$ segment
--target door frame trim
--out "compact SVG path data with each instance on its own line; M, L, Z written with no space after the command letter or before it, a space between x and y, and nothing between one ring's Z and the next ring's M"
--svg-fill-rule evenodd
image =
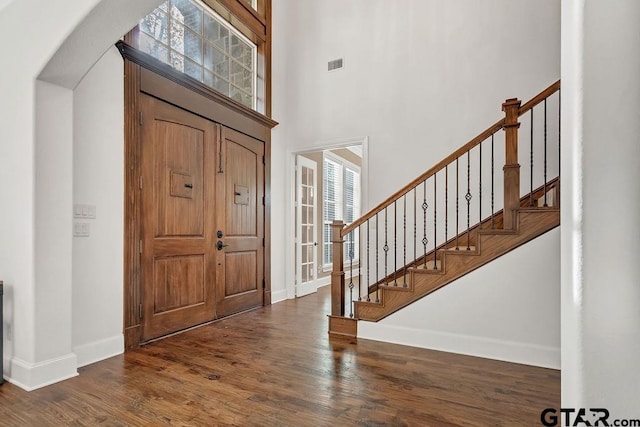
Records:
M140 93L145 93L222 125L264 142L264 235L265 239L264 258L264 305L271 305L271 225L271 129L278 123L269 118L211 90L197 81L179 72L119 40L116 45L124 60L124 163L125 176L124 197L124 225L123 320L125 351L137 347L141 344L142 293L140 249L141 229L140 207L141 165L141 123L143 119L140 109Z
M305 147L300 147L293 150L287 150L286 160L288 173L286 175L286 187L288 191L286 202L289 207L286 211L285 218L285 223L290 225L285 228L285 242L293 242L295 238L295 197L296 193L295 174L296 157L297 155L341 148L357 145L362 145L361 188L361 209L364 213L368 208L368 163L369 141L368 135L358 137L349 137L312 143ZM295 298L295 252L294 245L288 244L285 247L285 271L286 295L284 299L291 299Z

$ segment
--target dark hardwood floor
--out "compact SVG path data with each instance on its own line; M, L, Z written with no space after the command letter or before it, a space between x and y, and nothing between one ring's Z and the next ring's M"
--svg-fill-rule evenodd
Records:
M547 407L560 408L560 371L363 340L328 339L326 314L330 311L327 286L317 294L246 313L155 342L136 350L80 369L78 377L28 393L6 382L0 389L0 426L103 425L107 426L142 425L204 426L477 426L531 426L540 424L540 412Z

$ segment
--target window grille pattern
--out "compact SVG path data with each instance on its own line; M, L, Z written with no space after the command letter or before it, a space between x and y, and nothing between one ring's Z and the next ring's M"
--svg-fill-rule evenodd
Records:
M205 5L196 0L167 0L139 22L138 48L195 79L250 108L255 108L256 80L256 46L226 21Z

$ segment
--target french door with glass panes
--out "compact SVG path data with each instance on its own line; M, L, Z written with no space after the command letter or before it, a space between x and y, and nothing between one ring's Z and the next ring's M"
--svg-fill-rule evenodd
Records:
M317 287L316 281L317 275L317 188L317 163L299 154L296 158L296 296L300 297L316 291Z

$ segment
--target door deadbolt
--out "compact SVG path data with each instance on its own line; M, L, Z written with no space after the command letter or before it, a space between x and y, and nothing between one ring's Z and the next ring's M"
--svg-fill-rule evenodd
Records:
M217 233L217 238L219 238L219 239L223 237L223 233L222 230L218 230Z

